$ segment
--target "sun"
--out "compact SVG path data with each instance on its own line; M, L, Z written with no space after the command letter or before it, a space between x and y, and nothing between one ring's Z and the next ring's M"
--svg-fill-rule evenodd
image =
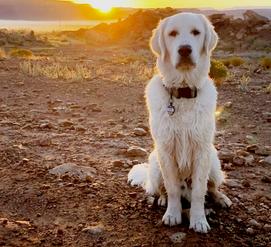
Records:
M101 12L105 13L109 13L112 10L113 6L110 2L112 1L98 0L90 0L89 2L92 6L92 7L97 9Z

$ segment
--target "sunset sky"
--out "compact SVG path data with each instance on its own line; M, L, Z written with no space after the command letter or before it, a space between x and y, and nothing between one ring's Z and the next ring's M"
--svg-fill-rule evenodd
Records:
M175 0L69 0L78 3L88 3L97 8L103 8L104 10L109 9L112 7L133 7L146 8L171 7L190 7L188 8L195 7L201 7L224 8L228 8L246 6L244 7L253 6L259 6L257 7L264 6L271 6L271 0L258 0L260 1L252 0L238 0L240 1L232 0L223 1L215 0L191 0L187 1Z

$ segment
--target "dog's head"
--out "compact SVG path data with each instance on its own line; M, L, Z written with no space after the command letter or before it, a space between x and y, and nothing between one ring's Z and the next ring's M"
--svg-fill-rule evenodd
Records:
M158 68L162 76L166 81L178 77L186 79L189 79L189 74L194 74L208 75L210 63L210 56L217 43L218 37L212 25L206 17L200 14L185 13L181 13L162 20L153 34L150 45L152 50L158 59ZM169 73L174 74L174 76L167 75Z

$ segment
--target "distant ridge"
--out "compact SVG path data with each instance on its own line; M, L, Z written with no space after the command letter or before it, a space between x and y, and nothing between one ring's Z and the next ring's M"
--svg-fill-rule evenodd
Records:
M56 20L60 21L69 20L96 20L117 19L121 18L126 17L130 14L136 11L136 9L128 8L115 8L109 14L105 15L93 8L89 5L85 4L76 4L72 2L68 1L46 0L0 0L0 19L13 20L39 20L43 21L50 20ZM179 9L182 10L196 12L201 12L207 15L218 13L225 13L228 15L232 15L236 17L241 17L244 12L248 9L253 9L251 8L238 8L234 9L218 10L205 8L200 10L198 9ZM265 16L271 19L271 8L255 8L254 11L263 16Z

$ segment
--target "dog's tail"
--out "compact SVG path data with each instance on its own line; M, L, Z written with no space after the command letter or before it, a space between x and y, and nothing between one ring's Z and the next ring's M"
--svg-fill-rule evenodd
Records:
M146 184L147 180L148 170L148 164L146 163L141 163L143 164L134 165L128 174L128 183L129 183L133 186L139 186L145 189Z

